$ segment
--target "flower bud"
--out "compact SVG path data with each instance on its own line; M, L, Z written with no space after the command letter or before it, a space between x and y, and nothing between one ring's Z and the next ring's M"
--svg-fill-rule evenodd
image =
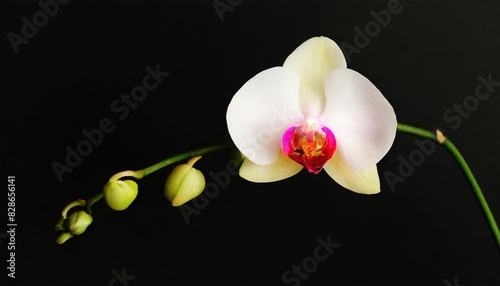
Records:
M194 163L202 157L200 156L191 159L185 164L178 165L171 172L166 181L164 194L169 201L176 207L181 205L197 197L205 189L205 179L203 173L192 167Z
M125 210L135 199L138 193L138 186L136 182L131 180L118 180L114 181L110 180L104 187L103 193L106 201L109 207L113 209L118 211Z
M91 216L87 213L86 212L81 210L82 211L77 211L71 214L66 221L67 227L71 235L79 235L83 233L86 229L92 222L93 220Z
M64 243L68 240L74 236L70 233L68 232L64 232L62 233L57 237L56 241L58 244L62 244Z

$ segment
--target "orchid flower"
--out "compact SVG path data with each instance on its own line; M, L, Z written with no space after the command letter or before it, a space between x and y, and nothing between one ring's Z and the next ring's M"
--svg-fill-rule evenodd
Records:
M376 165L390 149L394 141L397 128L396 116L392 107L376 86L360 73L348 68L342 52L338 45L331 39L322 36L310 38L294 50L286 59L283 65L267 69L259 73L245 83L234 95L227 109L226 119L229 133L235 145L245 157L239 171L240 177L253 182L273 182L289 178L305 168L309 173L318 174L323 168L331 178L345 188L357 193L372 194L380 192L380 182Z
M374 84L358 72L348 68L341 50L335 42L326 37L313 37L304 42L287 57L283 65L264 70L249 80L236 92L228 106L226 116L228 130L233 142L204 147L172 156L140 170L126 170L113 175L106 184L103 190L86 200L79 199L68 204L63 210L54 227L59 234L56 240L57 244L63 244L74 236L82 234L92 222L92 206L103 197L111 209L123 211L136 199L139 185L134 180L139 180L167 166L189 159L187 163L176 166L169 175L165 184L164 194L174 207L179 207L199 196L205 188L205 179L202 172L193 168L193 164L203 156L216 151L235 147L239 150L238 161L243 158L239 171L240 176L252 182L273 182L289 178L305 168L309 173L318 174L324 169L331 178L346 189L362 194L375 194L381 192L377 164L390 149L398 131L433 140L441 145L451 153L467 178L483 210L498 246L500 246L500 230L481 190L465 160L453 143L438 128L433 132L397 122L393 108ZM188 206L181 211L188 224L188 217L199 212ZM67 217L68 211L76 207L84 208Z

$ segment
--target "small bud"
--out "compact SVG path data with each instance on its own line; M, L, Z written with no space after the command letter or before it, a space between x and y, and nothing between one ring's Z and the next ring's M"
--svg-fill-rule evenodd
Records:
M441 130L437 129L435 132L436 134L436 138L438 142L439 143L443 145L447 138L445 135Z
M175 167L166 180L165 189L164 193L166 197L175 207L180 206L201 194L205 187L205 179L203 173L192 167L194 163L202 157L198 156L190 159L186 164L179 165Z
M62 244L64 243L68 240L74 236L70 233L68 232L64 232L62 233L57 237L56 241L58 244Z
M104 187L103 193L106 201L109 207L115 210L119 211L124 210L134 201L137 196L138 192L138 186L136 182L131 180L120 180L112 181L110 180Z
M72 235L79 235L83 233L92 222L92 216L87 213L84 211L77 211L69 215L68 219L66 221L66 225L69 231Z

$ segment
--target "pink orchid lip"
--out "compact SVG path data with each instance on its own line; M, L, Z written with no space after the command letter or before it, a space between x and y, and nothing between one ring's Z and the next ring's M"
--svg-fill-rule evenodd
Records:
M334 154L336 150L336 140L332 131L322 124L319 120L313 119L306 119L301 125L288 128L284 133L282 137L282 150L283 154L305 167L310 173L317 174L321 171L324 165Z

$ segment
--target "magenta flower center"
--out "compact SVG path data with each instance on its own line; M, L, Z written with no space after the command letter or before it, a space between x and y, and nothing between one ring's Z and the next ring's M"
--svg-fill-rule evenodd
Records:
M324 165L334 154L336 150L336 140L334 134L318 120L314 119L307 119L299 126L293 126L286 130L282 137L282 152L291 159L302 165L311 173L317 174L321 171Z

